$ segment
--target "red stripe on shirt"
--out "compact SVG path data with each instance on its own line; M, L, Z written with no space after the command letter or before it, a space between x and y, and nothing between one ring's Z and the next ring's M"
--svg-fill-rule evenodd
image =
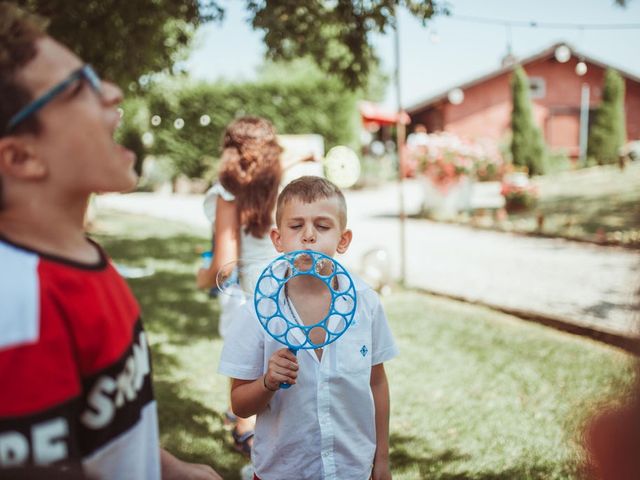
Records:
M131 343L135 325L139 317L139 307L129 288L110 263L105 268L93 270L82 270L70 265L46 259L41 257L38 266L40 305L40 333L37 342L0 351L0 376L3 380L3 393L0 397L0 417L25 415L69 400L79 395L81 388L81 379L96 373L120 359Z

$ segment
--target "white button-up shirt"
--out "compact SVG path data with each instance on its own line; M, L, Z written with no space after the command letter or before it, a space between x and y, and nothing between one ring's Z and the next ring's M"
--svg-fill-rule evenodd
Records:
M297 354L299 365L297 383L290 388L277 391L266 408L257 417L254 443L252 450L252 460L256 474L262 480L301 480L306 479L367 480L370 475L376 446L375 411L370 384L371 367L395 357L398 352L377 293L354 275L354 283L357 294L357 309L351 326L334 342L324 347L321 361L313 350L299 350ZM264 330L256 316L252 302L248 302L238 313L226 336L218 372L235 379L256 380L267 371L269 359L274 352L284 347ZM288 307L281 305L283 313Z

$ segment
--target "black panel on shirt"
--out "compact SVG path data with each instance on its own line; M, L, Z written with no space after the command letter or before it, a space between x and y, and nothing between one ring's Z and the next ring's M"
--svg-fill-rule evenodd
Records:
M151 360L145 335L139 320L135 327L132 344L118 361L94 375L83 379L83 403L85 407L80 414L79 429L80 449L84 457L96 450L108 444L111 440L132 428L141 419L141 410L154 399L151 381Z
M27 465L50 465L75 464L77 468L80 463L81 457L77 434L77 418L80 408L79 397L32 415L27 415L8 418L0 418L0 468ZM4 478L5 471L1 471L0 477Z

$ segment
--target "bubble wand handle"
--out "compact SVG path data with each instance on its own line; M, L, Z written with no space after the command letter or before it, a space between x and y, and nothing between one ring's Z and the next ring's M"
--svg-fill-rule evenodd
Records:
M291 387L292 385L292 384L285 382L283 382L278 386L282 389L287 389ZM293 353L293 354L297 356L298 349L296 349L289 347L289 351Z

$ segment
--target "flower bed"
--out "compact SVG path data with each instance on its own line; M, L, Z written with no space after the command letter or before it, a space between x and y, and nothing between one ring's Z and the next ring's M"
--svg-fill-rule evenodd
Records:
M428 177L437 188L444 192L448 191L452 186L459 182L462 177L467 176L478 181L493 181L500 180L504 172L504 162L494 141L480 141L472 142L464 140L448 131L421 136L419 142L411 143L411 136L408 141L407 152L407 159L409 175L422 174Z

